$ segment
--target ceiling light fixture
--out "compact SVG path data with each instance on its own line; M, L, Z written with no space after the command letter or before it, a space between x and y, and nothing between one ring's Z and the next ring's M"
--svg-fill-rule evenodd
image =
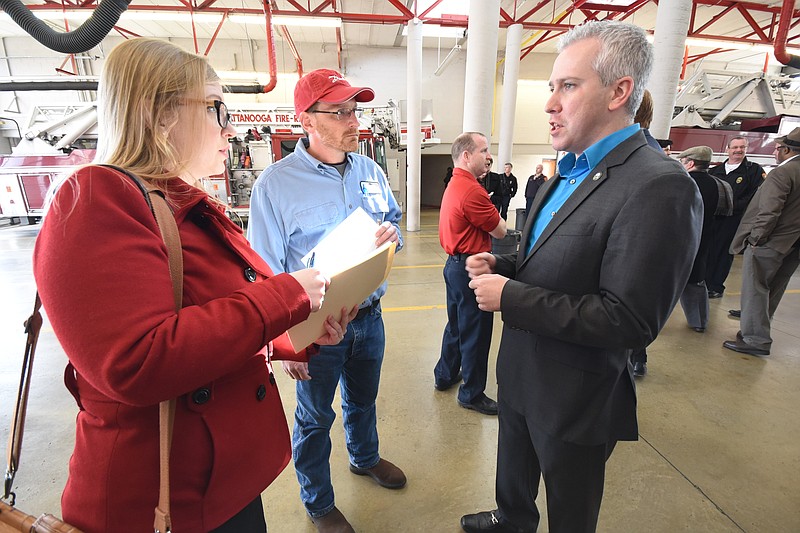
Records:
M317 17L287 16L277 15L272 17L272 21L273 25L293 26L313 27L342 28L342 19L337 17ZM242 24L264 24L264 17L255 15L231 15L227 18L232 22Z
M423 37L455 38L459 39L464 37L467 28L451 26L442 26L434 24L422 24L422 33ZM408 27L406 24L403 28L402 36L407 36L408 32Z

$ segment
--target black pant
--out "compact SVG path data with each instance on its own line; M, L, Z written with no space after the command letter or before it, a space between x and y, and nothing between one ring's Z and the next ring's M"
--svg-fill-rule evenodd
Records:
M260 495L233 517L222 525L214 529L209 533L266 533L267 531L262 502Z
M727 216L716 216L712 223L712 237L709 245L705 278L707 290L723 293L725 289L724 283L731 269L733 258L729 251L730 246L741 220L742 214Z
M594 533L596 527L604 486L605 465L614 448L616 442L594 446L586 446L565 442L549 435L530 424L524 416L511 408L502 398L503 392L501 388L499 407L499 426L496 487L496 497L501 521L521 532L536 532L540 516L535 501L538 491L540 476L544 476L546 493L549 529L550 533Z

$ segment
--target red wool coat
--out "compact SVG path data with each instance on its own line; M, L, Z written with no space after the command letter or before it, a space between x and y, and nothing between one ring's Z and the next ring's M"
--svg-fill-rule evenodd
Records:
M288 462L290 455L289 435L274 377L265 356L265 345L275 338L275 351L291 350L283 332L308 317L311 305L302 287L288 274L273 276L265 262L250 248L241 231L199 191L176 179L170 183L168 197L174 209L182 242L184 266L183 309L175 312L165 244L140 190L127 177L104 167L83 167L62 186L43 223L34 252L34 273L47 316L76 373L72 389L81 408L77 417L76 443L61 504L64 519L87 532L151 532L158 495L158 401L178 397L171 457L171 496L173 527L179 531L204 532L221 525L259 495Z

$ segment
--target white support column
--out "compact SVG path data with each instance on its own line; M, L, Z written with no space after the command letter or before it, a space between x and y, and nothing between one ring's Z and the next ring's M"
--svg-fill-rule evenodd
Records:
M648 85L654 101L654 112L653 121L649 129L654 138L661 139L668 138L677 92L677 88L683 60L685 45L692 9L692 0L660 0L658 7L654 37L655 57L654 69Z
M495 67L497 56L497 43L499 28L500 0L482 0L470 2L469 13L467 54L465 80L463 130L483 133L491 140L491 132L495 78Z
M508 162L512 162L513 142L513 135L516 110L517 88L523 27L520 23L508 26L504 66L503 94L498 157L498 171L502 171L502 165Z
M419 19L415 18L408 23L407 46L407 165L406 178L407 182L406 225L406 231L420 231L421 155L421 145L422 141L421 126L421 87L422 65L422 41L423 25Z

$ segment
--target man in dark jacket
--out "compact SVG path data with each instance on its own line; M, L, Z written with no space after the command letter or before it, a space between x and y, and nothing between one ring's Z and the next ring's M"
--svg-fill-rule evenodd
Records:
M728 159L710 170L709 174L722 179L731 185L733 196L733 212L731 216L715 216L712 226L711 236L705 280L710 298L721 298L725 288L724 283L732 266L733 256L729 252L729 248L747 206L766 175L762 167L756 163L747 160L746 155L748 142L744 137L738 136L730 140L727 147Z
M499 173L492 172L493 160L489 158L488 162L489 168L483 180L484 189L485 187L493 204L499 212L501 212L502 206L502 199L504 195L504 181Z
M707 172L712 158L712 149L707 146L697 146L681 152L677 157L697 185L702 198L704 211L700 243L686 287L681 295L680 302L690 328L699 333L703 333L707 327L709 311L709 302L707 290L704 279L707 265L708 248L712 225L719 198L716 180Z
M535 174L530 176L528 179L525 190L526 208L526 214L529 213L534 198L540 186L545 182L547 178L543 173L543 165L539 164L535 166Z
M501 199L501 205L500 214L503 219L507 221L508 209L511 200L515 195L518 189L518 183L517 179L512 172L513 165L510 163L505 163L504 168L504 174L500 176L502 183L502 189L503 195Z

